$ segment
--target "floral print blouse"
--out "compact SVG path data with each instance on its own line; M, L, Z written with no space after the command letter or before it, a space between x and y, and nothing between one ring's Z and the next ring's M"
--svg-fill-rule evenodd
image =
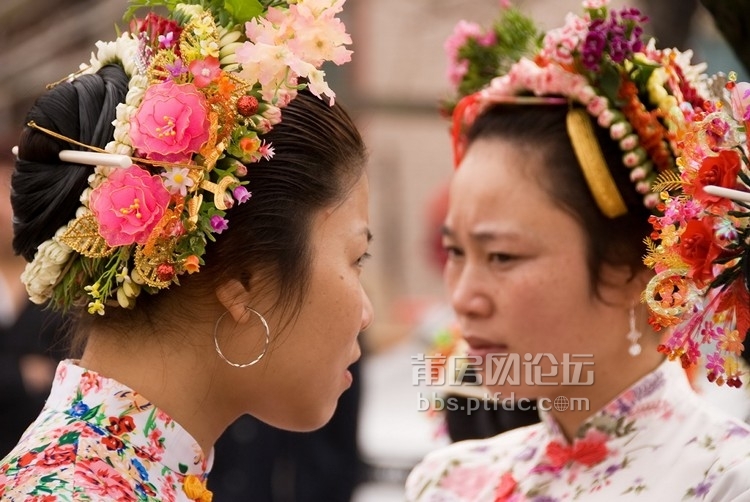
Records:
M508 432L488 439L459 442L431 453L412 471L407 481L407 500L423 502L526 502L642 500L653 501L705 500L710 501L750 501L750 426L714 408L693 392L679 363L665 362L588 419L581 427L571 445L563 435L550 414L541 413L541 423Z
M210 501L212 495L205 489L205 482L213 457L206 458L197 443L182 427L136 392L115 381L81 367L71 360L60 362L50 396L38 419L27 429L19 443L0 464L0 499L7 501L51 502L56 501Z

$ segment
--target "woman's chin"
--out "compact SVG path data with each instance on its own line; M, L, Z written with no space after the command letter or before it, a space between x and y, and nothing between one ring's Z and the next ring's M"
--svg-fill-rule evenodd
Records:
M323 427L331 420L336 409L337 401L330 406L324 408L320 407L316 409L304 408L280 415L279 417L269 417L268 421L261 417L256 417L274 427L285 430L295 432L309 432L314 431Z

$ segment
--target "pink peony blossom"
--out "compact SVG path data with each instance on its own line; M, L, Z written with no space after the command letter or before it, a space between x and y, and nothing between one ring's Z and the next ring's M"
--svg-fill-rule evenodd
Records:
M134 147L143 155L151 159L172 162L184 162L189 161L193 153L198 152L208 139L210 124L208 114L208 105L204 95L192 84L178 84L169 80L148 87L140 107L131 119L130 138Z
M164 215L171 196L159 176L153 176L140 167L134 165L125 169L118 168L100 185L91 192L89 205L99 224L99 233L110 247L135 244L145 244L151 232Z

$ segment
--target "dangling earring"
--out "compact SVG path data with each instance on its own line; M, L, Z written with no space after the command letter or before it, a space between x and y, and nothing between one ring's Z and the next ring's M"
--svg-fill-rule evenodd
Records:
M626 337L631 343L631 344L628 350L629 354L634 357L638 356L641 352L642 348L639 342L640 337L641 339L642 333L637 329L636 322L635 309L632 305L629 312L629 331Z
M265 355L269 346L270 340L270 332L268 324L262 314L249 307L245 306L246 311L251 312L258 316L265 329L265 338L263 350L256 358L249 362L245 363L236 363L229 360L223 353L220 348L217 335L219 325L223 319L230 311L225 311L216 321L213 334L215 345L215 349L218 354L225 362L234 367L239 368L245 368L253 365L259 362Z

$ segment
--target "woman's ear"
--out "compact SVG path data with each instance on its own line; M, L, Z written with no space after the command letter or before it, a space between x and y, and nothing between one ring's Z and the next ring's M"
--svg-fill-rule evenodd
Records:
M247 320L247 311L246 307L249 303L249 294L246 288L237 279L231 279L219 285L216 289L215 293L218 300L238 324L243 317Z
M653 275L652 271L644 267L639 268L635 273L630 267L624 266L615 266L604 264L601 269L600 276L600 293L607 303L614 305L619 305L627 308L635 303L640 303L640 298L649 281Z

